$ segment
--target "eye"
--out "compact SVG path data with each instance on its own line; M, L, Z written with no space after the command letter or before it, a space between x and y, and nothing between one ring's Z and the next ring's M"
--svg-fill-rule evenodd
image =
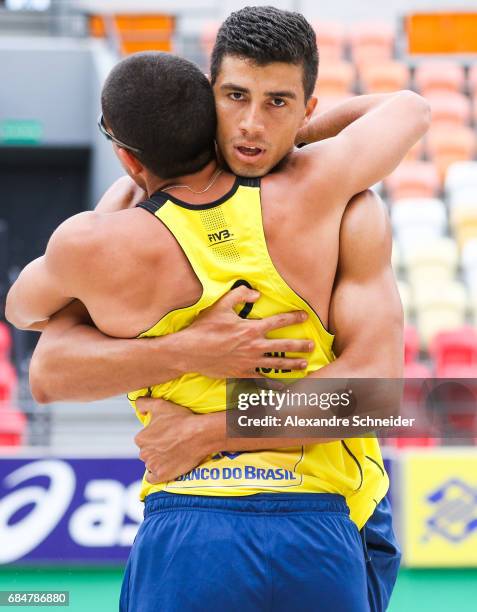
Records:
M285 100L284 100L281 98L273 98L272 100L272 104L274 107L279 108L285 106Z
M235 101L240 101L244 99L244 94L240 92L233 92L229 94L229 98Z

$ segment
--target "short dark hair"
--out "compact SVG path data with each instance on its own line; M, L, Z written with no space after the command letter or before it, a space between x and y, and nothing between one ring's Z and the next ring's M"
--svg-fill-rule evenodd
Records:
M306 102L314 92L318 71L319 59L315 32L307 20L300 13L281 10L271 6L259 6L257 7L246 7L231 14L220 27L211 56L211 81L214 85L218 75L223 57L229 55L250 59L258 65L264 65L274 62L285 62L303 66L303 84Z
M105 122L116 138L140 150L135 156L149 170L162 178L172 178L200 171L215 155L216 112L212 89L206 77L196 65L185 59L164 52L143 52L128 56L117 64L110 73L102 89L101 103Z

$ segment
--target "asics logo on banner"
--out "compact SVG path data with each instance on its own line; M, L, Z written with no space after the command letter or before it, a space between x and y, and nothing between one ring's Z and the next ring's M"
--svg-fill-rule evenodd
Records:
M211 243L211 246L214 245L222 243L230 240L233 238L233 234L230 233L229 230L225 229L220 231L208 234L208 238L210 243Z
M122 483L110 478L91 479L78 491L78 480L73 467L66 461L57 459L31 461L9 473L1 483L2 489L7 491L0 500L0 564L11 563L26 556L43 544L51 536L64 518L68 519L67 532L70 539L65 545L73 543L80 547L92 547L131 546L142 518L142 511L138 499L141 482L136 481L126 487ZM80 495L80 506L75 500L75 492Z
M73 469L67 463L54 460L44 460L26 464L7 475L4 481L5 487L9 489L17 488L0 500L0 563L9 563L22 557L37 547L50 533L57 525L70 504L75 490L76 480ZM47 477L49 481L48 487L32 484L15 488L23 483L37 477ZM10 523L13 517L24 509L33 506L23 519Z
M422 540L426 541L437 535L452 542L460 542L469 537L477 531L477 489L457 477L449 480L437 489L427 496L427 502L431 505L433 513L426 521L427 533Z

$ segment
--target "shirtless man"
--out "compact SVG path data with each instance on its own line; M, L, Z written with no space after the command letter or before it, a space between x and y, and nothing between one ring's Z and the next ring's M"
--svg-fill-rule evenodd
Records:
M336 266L339 227L345 204L352 195L378 180L395 166L404 152L425 130L428 122L427 107L417 95L404 93L397 96L372 100L368 99L361 102L364 106L354 109L355 114L341 119L341 123L334 122L334 131L338 132L357 115L376 106L367 116L351 125L335 138L314 147L289 157L283 169L263 181L262 190L264 221L267 244L275 266L294 288L310 302L321 315L325 328L328 323L323 313L327 313ZM232 103L248 107L243 114L249 118L248 124L239 122L241 133L241 141L237 141L238 151L232 145L227 152L227 135L219 129L219 136L225 145L222 149L233 161L234 154L244 162L246 170L249 157L262 173L274 156L280 154L274 161L279 161L283 155L279 148L273 148L273 139L265 139L263 135L265 126L261 126L262 135L258 139L257 132L251 137L252 128L260 115L264 116L281 108L287 107L288 117L279 116L278 121L285 119L284 123L289 132L281 124L282 134L289 137L291 130L290 116L297 116L298 99L302 106L307 99L306 85L301 64L287 64L282 60L270 59L271 65L254 65L230 54L221 60L218 77L214 80L220 121L221 109L219 96L223 96L225 105L222 111L232 113L226 106ZM369 364L362 364L361 351L359 361L356 352L346 350L358 334L361 348L372 339L379 339L381 345L389 341L388 336L395 342L395 330L388 329L388 334L383 334L382 326L377 337L374 331L360 329L356 324L340 327L338 315L343 308L343 298L354 296L354 302L359 304L361 292L374 290L373 295L381 295L377 287L391 289L391 296L393 287L389 287L389 239L380 208L370 203L371 214L370 221L381 223L382 232L377 231L377 245L371 251L375 265L360 265L359 269L351 272L353 256L347 262L349 270L341 270L339 278L345 279L339 292L339 284L333 294L335 318L333 323L337 330L343 329L342 340L335 343L335 350L341 355L335 362L323 369L338 369L341 357L347 356L349 369L352 358L361 373ZM208 166L208 174L200 173L193 178L183 177L172 181L205 187L213 177ZM147 184L143 175L144 170L127 164L131 162L125 149L120 147L117 151L122 160L140 184ZM289 236L294 232L302 237L302 244L310 247L310 252L288 251L283 245L291 243ZM110 325L118 325L118 321L102 323L96 314L97 324L109 333L130 335L131 327L121 329ZM285 209L286 202L281 201L282 210L271 205L268 214L266 203L280 201L284 193L290 193L293 200ZM395 321L388 310L396 307L392 296L389 304L381 306L383 310L382 316L389 323ZM206 201L210 201L220 188L227 177L222 175L210 190ZM363 162L348 175L341 175L354 161L358 154ZM315 272L317 251L311 247L320 243L319 257L324 269ZM389 141L383 131L388 125L395 126L396 132ZM308 234L311 221L320 227L312 237ZM322 209L316 206L316 201L327 201L327 209ZM47 316L57 309L58 304L50 305L48 312L41 312ZM370 241L366 231L365 237L360 234L358 244ZM310 268L305 277L300 280L304 264ZM390 364L382 362L382 371L389 373ZM153 303L158 306L160 299L156 302L149 292L149 304ZM103 302L104 311L109 311L112 305ZM320 193L320 198L311 198L310 193ZM311 182L306 182L308 174L315 175ZM26 317L19 324L34 322ZM367 148L361 145L367 133ZM92 304L89 309L94 318L95 308ZM259 102L252 96L259 90ZM384 253L384 259L380 266L379 255ZM242 297L252 301L246 291ZM294 126L295 133L300 124L297 120ZM112 126L114 134L119 138L119 132ZM184 300L184 293L180 305L193 300ZM373 316L375 322L380 320L374 311ZM136 331L144 328L139 324L139 316ZM90 228L87 224L88 230L83 238L88 238ZM272 66L275 75L266 70ZM321 275L317 282L313 285L313 279ZM67 233L67 244L72 236ZM142 311L142 321L147 320ZM371 156L366 148L374 151ZM311 105L306 104L308 114ZM201 204L190 200L189 204ZM88 299L79 295L88 304ZM135 304L135 313L140 313ZM153 311L158 315L159 307ZM328 126L330 136L333 130ZM128 213L144 211L123 211ZM75 235L80 230L76 226ZM278 145L283 146L285 139ZM391 153L389 147L395 147ZM287 87L280 87L285 82ZM360 281L363 286L356 286ZM348 368L346 375L351 375Z

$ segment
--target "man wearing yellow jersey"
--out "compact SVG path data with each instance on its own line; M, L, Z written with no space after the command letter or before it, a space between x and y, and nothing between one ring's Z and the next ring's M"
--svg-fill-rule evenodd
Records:
M294 206L292 216L295 215L298 219L289 219L287 216L287 229L291 234L282 233L281 238L285 241L290 239L290 236L296 235L300 236L303 245L310 247L319 243L322 247L320 251L324 256L323 261L332 263L334 258L335 263L332 267L333 272L330 276L326 269L323 274L324 278L317 285L306 287L302 280L302 289L297 293L302 293L312 305L313 309L310 308L308 313L310 317L316 316L312 310L317 310L321 313L328 311L326 302L329 298L331 291L332 279L334 275L334 269L336 266L339 225L344 207L342 203L347 201L353 193L359 191L369 184L380 178L384 174L391 170L394 165L399 161L399 156L412 144L415 139L421 135L426 125L426 106L422 104L419 99L411 94L405 94L394 100L395 107L391 98L383 105L388 113L394 118L393 111L395 111L395 118L398 122L398 132L396 135L397 140L392 143L396 148L391 154L385 147L382 151L376 151L382 147L377 137L379 135L375 133L376 141L368 141L368 145L374 149L374 154L378 156L379 163L374 159L367 159L365 154L363 161L364 168L357 168L354 174L357 176L349 177L345 176L341 178L341 183L336 186L334 190L330 186L327 191L326 186L327 180L322 176L321 181L314 177L310 182L306 182L306 173L313 173L314 166L312 160L313 154L304 152L300 152L301 159L303 159L303 163L301 168L299 162L295 162L290 164L281 172L269 177L263 181L261 192L263 207L265 234L267 238L267 242L268 250L274 263L275 270L271 269L271 282L280 283L279 278L289 275L283 273L282 269L286 271L287 266L293 263L290 257L290 253L287 253L287 249L282 246L278 247L279 242L277 234L279 235L284 228L284 223L285 217L281 218L279 209L270 204L268 214L266 203L268 202L272 203L280 200L283 207L283 194L288 191L292 191L293 203ZM72 280L64 269L62 278L62 271L58 269L52 270L48 269L48 265L43 261L42 266L47 268L46 272L47 280L43 279L47 286L50 294L51 300L47 307L43 304L33 304L40 309L34 312L41 312L42 315L48 316L61 305L61 301L66 302L71 297L81 297L86 304L99 328L112 335L125 336L129 336L132 329L136 332L141 331L148 325L139 325L139 317L133 318L132 314L126 310L129 303L134 304L136 313L142 315L142 321L146 321L148 317L144 315L144 310L141 312L139 305L144 298L136 279L125 297L121 292L120 288L124 281L124 276L121 280L121 274L131 274L131 269L125 257L123 262L120 257L125 252L121 250L121 242L115 238L115 247L112 254L106 248L105 258L110 260L108 266L111 264L112 268L108 267L108 273L105 268L102 272L106 278L108 274L113 277L107 279L108 283L101 282L101 288L106 294L98 292L98 286L92 288L90 293L88 294L89 289L83 287L81 291L77 288L81 286L81 279L74 279L73 283L77 286L74 292L69 284ZM200 206L205 206L204 210L210 210L222 205L217 201L222 199L224 195L228 195L230 200L234 197L245 206L249 206L248 210L250 211L252 221L250 225L250 230L260 229L259 220L257 216L253 217L257 209L257 190L260 191L257 183L243 181L235 182L232 186L226 182L229 177L224 174L218 177L208 163L203 170L193 176L181 176L177 182L181 184L187 184L191 190L194 186L197 191L199 186L203 188L212 183L208 191L208 198L204 201L200 198L194 197L188 198L186 207L186 202L178 200L177 196L167 196L165 200L163 195L159 194L152 198L152 202L148 206L148 210L153 213L164 223L171 229L172 228L177 232L178 224L175 215L177 210L182 209L186 210L190 209L201 210ZM66 226L56 235L50 246L49 261L51 267L51 261L57 259L61 266L65 265L70 273L72 264L71 257L65 259L62 247L68 249L72 248L73 253L70 253L74 260L76 247L80 247L76 256L82 254L77 264L85 262L84 255L92 246L90 240L98 229L98 221L103 231L109 230L116 236L117 228L113 231L114 227L106 227L111 224L113 226L120 221L109 219L105 222L89 219L82 221L83 227L75 220L74 224L76 227L70 228ZM152 189L159 187L165 188L169 187L173 194L184 187L171 188L171 181L153 182L145 178L149 172L145 166L142 166L136 157L127 153L127 149L134 151L138 154L140 160L142 155L141 147L138 146L139 140L130 141L129 145L124 143L126 139L122 137L117 150L125 166L139 182L148 188L148 192L152 194ZM292 109L294 105L293 100L296 102L298 97L297 93L304 85L298 80L292 78L293 72L295 76L301 72L301 66L292 66L288 65L287 68L294 68L289 74L278 74L278 77L269 75L269 78L277 78L283 82L287 82L287 88L278 88L272 84L272 89L268 89L272 92L273 101L271 105L274 108L282 108L283 99L290 100ZM307 217L306 211L311 204L312 199L308 191L316 187L321 195L327 202L333 212L328 211L327 215L323 216L323 211L321 211L321 220L323 227L318 229L316 234L311 235L311 228L308 227L312 221L315 221L315 217ZM314 355L310 365L310 371L314 370L333 358L330 356L331 336L327 335L324 328L327 324L326 317L322 316L324 325L321 325L321 330L315 340L315 344L319 345L321 357ZM198 285L193 285L193 278L197 281L193 274L188 277L184 272L178 280L182 279L184 285L182 289L186 288L189 281L189 297L193 298L184 302L184 298L171 303L165 302L164 309L164 313L171 309L175 310L182 307L182 311L189 301L195 302L200 294ZM245 144L242 134L242 142L237 142L237 155L242 157L245 162L247 157L251 158L255 157L267 158L266 154L267 150L265 147L262 148L258 145L266 143L258 142L256 137L252 142L250 138ZM341 169L334 168L333 163L338 163L338 157L334 156L332 150L325 153L323 148L314 152L320 159L320 165L316 168L316 172L319 169L326 174L326 169L330 170L330 175L327 179L332 179L336 181L338 175L335 173ZM180 261L174 258L174 247L178 246L172 241L168 242L167 233L162 236L163 244L161 245L165 252L160 255L164 258L165 266L167 270L180 268ZM148 286L150 303L157 305L164 305L164 296L167 296L167 290L171 288L171 295L173 295L173 288L168 285L167 278L163 279L160 274L161 270L157 270L156 275L155 282L158 282L163 291L158 296L150 295L153 294L151 283ZM137 231L138 227L135 227L131 214L144 211L124 211L121 215L124 223L128 228L127 236L129 249L128 254L128 258L131 254L131 236L138 236ZM237 86L236 82L222 83L224 90L229 89L229 100L233 100L237 102L241 101L241 96L245 96L252 88ZM318 584L314 578L315 574L311 571L307 583L301 593L301 602L312 593L308 591L312 586L314 580L316 589ZM150 252L146 250L139 253L135 252L132 257L133 261L131 265L137 264L137 259L143 258L145 261L153 259L154 248ZM300 253L296 260L301 260L301 265L308 263L309 270L312 272L316 263L316 258L317 252L311 251L309 263L303 259ZM121 318L115 318L113 314L114 306L121 303L125 305L126 311ZM350 143L346 137L343 141L338 138L339 144L343 147L342 152L350 154L353 150L353 146L349 147ZM116 138L119 138L121 127L115 127L114 120L111 120L105 112L108 124L111 128ZM194 270L200 269L201 262L196 260L193 251L187 253L189 259L193 265ZM212 298L212 292L208 286L209 291L207 296L203 293L200 299L204 300L201 305L205 307ZM143 241L149 243L148 236L148 232L145 228L141 228L141 246ZM165 494L152 493L151 497L156 496L151 502L155 501L161 504ZM237 257L237 253L225 253L226 249L224 251L220 257L232 260ZM72 244L72 234L68 233L74 229L74 234L80 236L80 243ZM236 237L237 243L238 257L246 257L245 253L241 252L240 240ZM218 228L212 227L211 235L219 234L219 239L226 236L220 232L231 230L226 230L212 231ZM183 247L187 248L188 242L183 239L187 238L187 233L178 238ZM410 122L408 116L406 122L404 121L405 115L405 111L415 113L417 120L414 116ZM217 223L217 220L210 219L206 220L207 215L201 215L205 218L202 222L204 225ZM333 512L340 514L340 510L338 506L333 505L337 500L329 498L332 502ZM97 297L99 295L107 295L106 303L100 304ZM354 607L349 609L362 609L361 602L353 600ZM335 589L331 588L328 594L331 598L336 596L336 580L335 583ZM300 493L295 493L293 503L300 504ZM147 269L141 263L141 276L147 277ZM307 271L306 280L309 284L314 274ZM380 116L378 112L375 118L377 124L376 127L383 129L379 122ZM264 258L262 262L268 261L266 249L262 248ZM203 285L207 283L207 277L200 278L200 274L197 274ZM24 318L21 324L25 325L25 321L32 322L27 319L26 310L23 314ZM235 74L236 78L244 80L243 69L241 74ZM349 606L351 601L350 597L351 589L346 596L348 599L342 601L347 601ZM345 156L348 168L353 158ZM88 280L89 286L94 283L90 272ZM366 167L366 163L372 165L371 162L380 169ZM295 288L300 286L300 282L291 283L289 280L288 284L292 284ZM303 303L297 302L291 306L302 306L307 310ZM270 84L265 77L263 84L267 88ZM121 268L120 274L113 264L115 262L116 266L120 263L119 268ZM353 129L348 136L353 143ZM59 279L55 277L59 274L62 279L60 284L56 284ZM256 497L257 504L262 498L259 493ZM236 223L240 226L239 219L232 219L232 222ZM335 545L329 541L328 546L331 550ZM312 498L308 495L307 504L311 503ZM242 294L249 299L246 301L253 301L247 294ZM291 208L286 210L288 217L291 213ZM73 268L80 273L81 266ZM357 579L356 584L359 591L360 581ZM315 320L316 327L320 329L318 320ZM101 268L102 259L99 256L99 267ZM287 499L282 497L280 498L286 505ZM37 268L40 279L42 270ZM174 331L172 324L167 331ZM373 136L369 125L365 125L363 130L366 126ZM158 307L155 312L160 314L161 310ZM263 314L269 314L263 305L264 310ZM289 596L298 596L296 591ZM267 291L267 287L263 287L264 295ZM152 315L150 321L155 321L158 317L153 318ZM279 594L279 600L283 602L283 597ZM324 302L320 303L323 295L325 295ZM257 309L259 309L260 300L257 301ZM100 242L103 247L104 235ZM155 242L151 236L150 240L151 244ZM293 278L293 270L288 278ZM132 323L126 323L127 319L131 319ZM172 391L171 399L176 399ZM221 495L220 491L216 491L215 495ZM216 246L221 246L213 244L213 248L217 251ZM324 500L326 496L321 495L321 500ZM249 204L249 200L253 200L254 204ZM315 214L316 218L320 218L320 214ZM111 275L111 269L114 269L115 273ZM366 275L367 270L363 269L363 274ZM184 323L179 321L179 328ZM355 153L359 153L359 148L353 152ZM284 252L281 259L280 250ZM169 591L169 595L165 594L164 596L171 596L171 591ZM230 74L231 67L229 64L228 70ZM400 105L403 112L398 111ZM295 280L299 281L299 273ZM172 607L162 608L163 609L173 609ZM140 245L134 244L134 249ZM252 65L249 69L257 68ZM291 295L296 293L289 290ZM383 111L383 120L386 113ZM128 220L124 217L129 214ZM274 252L274 243L277 245ZM53 251L58 248L57 254ZM28 277L25 274L23 281ZM341 456L345 457L344 450ZM295 125L295 131L299 124ZM262 278L261 283L266 282ZM96 291L96 297L92 294ZM324 493L327 489L321 489ZM194 496L188 496L191 500ZM187 609L185 606L179 609ZM109 259L114 255L112 261ZM157 299L156 303L154 300L155 296ZM179 503L184 503L182 495L182 501ZM352 481L353 478L347 475ZM240 584L236 583L239 589ZM230 89L235 90L230 93ZM388 147L390 143L385 143ZM214 199L214 195L219 197ZM315 207L314 212L318 212ZM103 275L99 273L99 278ZM150 329L155 329L155 325ZM183 380L183 384L188 382ZM260 610L266 608L256 608ZM163 173L162 177L167 176ZM310 473L305 475L312 476ZM280 266L280 260L283 262ZM137 321L137 327L134 326ZM95 246L100 247L97 243ZM159 247L156 243L154 246ZM298 72L295 68L299 68ZM262 77L264 72L262 69ZM231 84L235 86L231 88ZM284 179L287 175L288 179ZM225 189L228 185L229 189ZM297 214L299 210L301 214ZM162 217L163 213L166 217ZM298 509L298 505L294 507ZM349 152L348 148L352 149ZM176 178L173 182L176 183ZM158 204L157 200L161 201ZM214 215L209 214L209 217ZM139 219L136 214L136 219ZM141 252L141 249L136 250ZM189 274L192 271L188 270ZM351 541L353 537L351 534ZM412 124L411 128L409 123ZM383 234L385 233L383 228ZM177 239L177 233L175 234ZM218 280L223 281L223 279Z

